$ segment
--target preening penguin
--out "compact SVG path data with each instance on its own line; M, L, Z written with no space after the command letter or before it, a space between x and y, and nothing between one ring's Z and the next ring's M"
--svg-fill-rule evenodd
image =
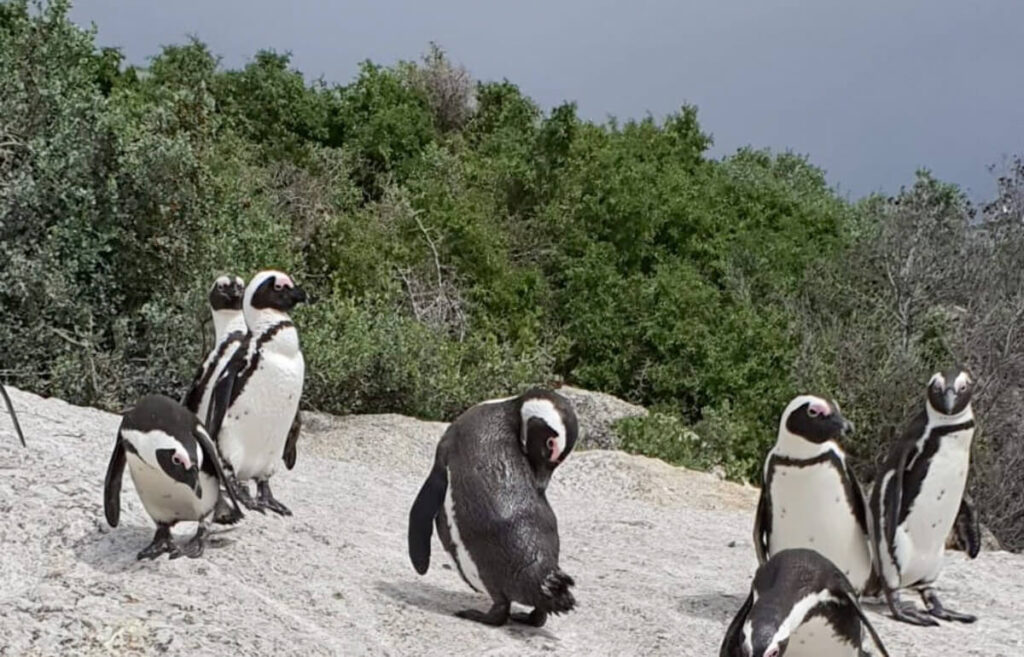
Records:
M182 556L199 557L204 550L208 528L207 523L220 498L220 485L226 481L215 446L194 414L172 399L161 395L150 395L141 399L136 406L124 414L106 475L104 491L104 509L107 521L113 528L119 524L121 482L126 462L142 505L157 524L157 530L152 543L138 554L137 559L154 558L168 551L173 559ZM200 523L196 535L183 547L178 547L172 541L170 529L178 521L196 521ZM243 515L229 488L233 511L231 518L221 521L228 524L239 521Z
M870 501L878 571L894 618L917 625L936 625L934 618L972 623L976 616L956 612L943 607L932 586L941 572L946 540L959 516L963 524L958 530L967 539L969 550L976 554L979 540L972 506L964 500L975 421L971 403L973 381L964 369L934 374L928 385L925 403L891 450L877 477ZM900 588L913 588L920 594L927 608L926 614L911 604L900 603L898 592Z
M539 627L545 624L548 614L564 613L574 608L573 579L559 568L559 541L556 518L544 494L552 472L570 454L578 437L578 422L571 403L559 394L543 389L531 389L520 396L478 404L464 412L449 427L438 444L433 468L410 510L408 537L410 557L417 572L423 575L429 569L433 525L465 582L474 590L488 593L494 602L487 614L473 609L457 612L460 617L491 625L502 625L508 620L512 601L533 607L531 614L513 613L511 619Z
M213 347L197 370L183 404L204 422L206 422L214 384L222 371L244 339L248 331L243 312L244 281L240 277L224 275L216 279L209 290L208 299L215 332L215 339Z
M864 628L883 657L888 657L888 652L858 603L858 594L850 582L830 561L812 549L787 549L774 554L756 573L747 599L727 629L720 651L719 657L859 657L863 654Z
M848 464L839 439L853 430L852 424L845 419L836 405L819 397L804 395L792 399L781 417L777 442L766 458L761 492L754 528L754 543L759 563L764 564L771 555L790 548L808 548L818 551L835 564L859 593L875 588L865 499L861 487Z
M27 446L24 436L10 398L4 386L0 384L0 393L2 393L7 410L11 418L14 427L23 447Z
M261 511L268 508L282 515L291 515L291 511L273 497L268 481L284 458L289 469L295 463L295 441L299 431L298 408L304 382L304 361L297 330L288 313L299 303L306 301L306 293L287 275L278 271L262 271L251 280L244 291L243 310L249 332L217 380L210 406L209 427L229 471L229 480L239 499L248 507ZM259 499L253 500L240 481L256 479Z

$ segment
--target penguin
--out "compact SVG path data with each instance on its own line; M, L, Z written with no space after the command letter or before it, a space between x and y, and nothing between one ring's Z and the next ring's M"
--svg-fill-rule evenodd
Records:
M857 590L834 564L814 549L794 548L777 552L758 568L752 583L750 594L728 627L718 657L859 657L866 654L862 648L865 628L882 657L888 657L888 652L874 628L859 605Z
M6 407L11 418L13 425L23 447L27 447L26 442L11 400L4 386L0 384L0 393L2 393Z
M215 336L214 346L196 372L191 385L182 403L206 423L209 403L212 394L213 386L224 367L230 360L248 332L242 308L245 285L243 279L237 276L224 275L215 280L208 293L209 306L214 324Z
M576 582L559 567L559 540L556 517L545 495L550 476L574 448L578 434L578 421L570 400L547 389L533 388L516 397L484 402L470 408L453 421L439 441L432 470L415 499L409 515L408 542L410 558L417 573L424 575L429 567L433 526L465 582L475 591L488 593L494 602L487 613L472 609L456 612L458 617L494 626L504 625L509 619L537 627L545 625L548 615L572 611L576 601L570 589ZM509 613L512 601L533 607L530 613Z
M816 550L832 561L851 582L858 593L873 592L877 589L873 568L865 499L862 488L849 465L839 440L854 430L834 403L809 394L793 398L782 415L776 443L765 460L762 486L754 527L754 544L759 564L764 564L771 555L788 548L807 548Z
M247 285L243 300L243 310L249 331L216 382L209 412L209 428L216 441L228 471L228 479L238 498L249 508L262 512L269 509L281 515L292 515L292 511L273 497L269 482L283 458L295 465L294 442L298 435L298 407L303 388L305 368L297 329L289 315L296 305L306 300L306 292L285 273L269 270L260 272ZM254 500L241 482L251 479L257 482L258 498ZM284 454L287 445L291 453ZM289 433L295 434L289 442Z
M145 509L158 526L152 543L137 554L137 559L153 559L166 552L172 559L184 556L195 558L201 556L205 548L209 521L221 497L220 486L226 479L217 451L209 435L196 416L176 401L163 395L149 395L141 399L134 407L123 414L114 449L106 473L104 491L104 512L110 527L117 527L120 519L120 497L123 472L127 464L138 495ZM199 521L199 526L193 538L182 547L176 546L171 537L171 527L179 521ZM238 522L244 515L228 488L233 510L231 518L223 521L226 525Z
M964 535L975 556L981 543L972 506L963 503L970 460L970 450L975 428L975 419L971 404L973 382L969 373L961 368L935 373L929 381L923 406L891 448L888 456L879 470L870 500L878 575L894 618L916 625L937 625L937 619L972 623L977 616L949 610L941 602L932 587L942 569L946 539L961 517L958 533ZM899 600L899 589L914 589L922 597L926 612Z

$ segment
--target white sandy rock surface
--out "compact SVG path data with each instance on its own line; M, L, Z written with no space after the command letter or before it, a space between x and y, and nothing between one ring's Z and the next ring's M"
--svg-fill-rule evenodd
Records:
M723 631L745 596L756 565L749 536L757 491L649 459L605 451L577 452L556 472L549 494L561 527L563 568L576 578L577 610L551 619L542 630L514 625L494 629L453 617L453 612L468 607L488 609L489 599L473 593L458 577L436 539L430 572L417 577L406 555L407 511L431 465L435 444L445 425L390 415L349 417L307 416L296 469L273 478L275 493L297 513L292 519L250 512L240 526L217 533L219 543L202 558L137 562L134 555L150 541L154 527L141 508L126 472L121 527L107 528L102 511L103 480L119 417L11 390L30 447L21 449L6 417L0 421L0 655L124 655L128 654L237 655L716 655ZM954 552L939 585L951 607L980 614L978 624L919 628L896 623L874 609L868 613L894 656L975 655L990 657L1024 655L1024 557L988 551L973 562ZM190 524L175 532L180 539L193 529Z

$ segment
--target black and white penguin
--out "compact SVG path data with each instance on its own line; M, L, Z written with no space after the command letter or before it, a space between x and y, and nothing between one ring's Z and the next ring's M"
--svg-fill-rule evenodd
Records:
M790 548L807 548L816 550L832 561L851 582L858 593L877 588L873 575L869 530L863 491L847 462L839 439L853 430L852 424L844 418L836 405L819 397L804 395L793 399L782 414L776 444L766 457L760 498L754 528L754 543L759 563L764 564L771 555Z
M539 627L545 624L548 615L568 612L576 605L571 590L574 580L559 568L559 540L556 517L547 500L545 491L553 470L570 454L578 437L578 421L571 403L559 394L536 387L516 397L483 402L467 410L452 422L438 443L433 468L415 500L410 513L408 536L410 557L417 573L425 574L429 567L433 525L465 582L476 591L489 593L494 603L487 613L472 609L457 612L457 616L497 627L509 619ZM512 601L534 608L530 613L509 613Z
M215 446L197 417L179 403L163 395L148 395L123 415L113 453L106 474L104 492L104 509L107 521L113 527L118 526L120 515L120 497L123 473L126 462L142 505L157 524L157 531L151 544L137 554L138 559L152 559L166 552L173 558L182 556L197 558L204 552L209 520L222 495L220 486L226 480ZM182 547L175 545L171 537L171 527L179 521L196 521L200 523L195 536ZM232 518L221 521L227 524L240 520L243 515L229 488L228 492L233 508Z
M207 420L209 405L214 385L223 369L230 360L243 341L248 331L242 307L245 284L241 277L225 275L216 279L210 289L208 296L209 306L214 325L215 338L213 347L197 370L183 403L205 423Z
M12 403L10 398L6 390L3 385L0 385L0 393L2 393L6 407L10 416L14 427L23 447L27 447L26 442Z
M238 497L247 507L261 511L269 509L282 515L291 515L291 511L273 497L269 484L281 461L287 457L294 466L294 439L289 442L289 434L298 435L298 408L304 382L304 361L297 330L288 314L297 304L306 301L306 293L287 275L278 271L263 271L256 275L245 288L243 311L249 332L218 379L211 403L209 428L216 441L229 473L229 479ZM255 478L259 496L254 500L241 482Z
M932 587L941 571L947 537L960 516L965 524L959 531L976 545L968 547L976 556L979 539L970 505L964 506L964 494L970 462L970 450L975 428L975 419L971 404L973 382L967 371L958 369L934 374L929 383L923 407L892 447L877 476L870 500L877 565L889 605L896 619L919 625L937 625L937 619L973 622L977 617L944 608ZM898 591L903 588L911 588L918 592L926 606L927 614L911 604L900 603Z
M750 594L728 628L720 649L719 657L857 657L864 655L864 628L883 657L888 657L888 653L875 630L859 605L857 591L833 563L814 550L797 548L780 551L759 567L752 583Z

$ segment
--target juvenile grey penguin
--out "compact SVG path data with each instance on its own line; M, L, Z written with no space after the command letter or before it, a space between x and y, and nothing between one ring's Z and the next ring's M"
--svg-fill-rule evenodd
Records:
M570 401L556 393L535 387L516 397L485 402L470 408L453 421L438 443L433 468L410 510L408 538L411 561L419 574L425 574L429 567L433 525L465 582L475 591L488 593L494 602L488 613L472 609L457 612L457 616L497 627L509 619L539 627L544 625L548 615L569 612L576 604L570 589L575 581L559 568L559 540L556 517L546 498L546 488L553 470L570 454L578 437L578 421ZM509 613L512 601L533 607L531 613Z
M764 564L771 555L790 548L807 548L816 550L832 561L860 593L877 588L873 573L865 497L840 444L840 438L853 430L852 424L844 418L836 405L819 397L804 395L793 399L782 414L776 443L766 458L760 498L754 528L754 543L759 563Z
M863 648L865 628L882 657L888 657L888 652L858 603L858 594L850 582L830 561L812 549L786 549L775 554L757 570L747 599L729 626L720 648L719 657L858 657L866 654Z
M204 361L198 368L183 404L205 422L214 385L218 377L243 341L248 331L243 312L243 298L245 287L243 279L237 276L224 275L216 279L209 290L208 299L215 332L214 344Z
M970 461L970 450L975 428L975 419L971 404L973 382L967 371L955 369L934 374L929 383L923 407L891 448L888 457L880 469L870 500L878 571L894 618L916 625L937 625L935 618L969 623L976 620L975 616L954 611L943 606L932 587L942 569L946 541L959 516L963 524L957 531L967 538L969 551L976 555L979 542L972 506L963 502ZM928 613L898 599L901 588L915 589L922 598Z
M225 482L225 474L215 447L206 431L194 414L177 402L163 395L150 395L143 398L123 416L105 479L104 494L105 517L112 528L119 524L122 477L126 462L142 505L158 526L152 543L136 555L138 559L152 559L166 552L173 558L184 556L198 558L205 548L209 520L221 496L220 485ZM171 526L180 521L199 521L199 527L193 538L182 547L175 545L171 537ZM236 522L244 516L229 488L233 512L232 517L221 521L226 524Z
M4 386L0 384L0 394L2 394L7 409L11 418L14 427L23 447L27 446L22 430L10 398Z
M297 330L289 315L296 305L306 300L306 293L285 273L271 270L258 273L247 285L243 301L243 310L249 331L216 383L210 407L208 427L218 446L237 497L248 507L263 512L266 508L282 515L291 515L291 511L272 496L269 481L283 459L294 465L298 410L304 382L304 361ZM250 478L257 481L258 498L254 501L242 483Z

